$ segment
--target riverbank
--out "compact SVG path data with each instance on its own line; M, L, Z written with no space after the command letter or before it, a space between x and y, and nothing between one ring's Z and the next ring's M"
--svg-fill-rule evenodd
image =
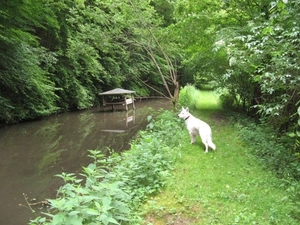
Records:
M186 128L177 132L183 132L183 138L180 142L180 149L174 165L174 169L171 177L168 181L166 187L158 194L148 200L144 207L146 224L161 225L179 225L236 224L297 224L299 223L293 214L296 207L295 202L287 192L281 180L275 177L275 175L263 168L256 158L249 153L249 146L240 139L239 134L239 129L231 123L229 119L221 109L212 93L204 93L203 97L196 107L191 113L212 125L213 139L217 147L215 152L204 153L204 149L199 137L194 145L190 144L189 136Z
M0 128L0 162L1 166L0 177L1 181L0 190L1 205L0 206L0 224L25 225L30 219L34 218L42 212L49 211L46 207L41 210L41 203L48 199L55 198L58 188L64 184L63 180L55 176L56 174L67 173L81 173L83 166L87 166L92 162L91 158L87 157L89 149L98 149L104 154L109 154L110 148L117 152L121 152L129 149L131 140L135 138L139 130L144 130L148 123L146 119L151 112L150 107L154 110L158 110L162 108L166 110L170 108L170 101L163 99L144 99L136 102L136 109L127 111L123 110L102 112L99 108L94 108L48 116L35 121L21 123L13 125L8 125ZM32 213L28 208L24 196L24 194L32 206L36 213Z
M120 154L113 154L105 158L100 151L89 151L94 162L83 168L82 173L63 173L57 176L62 178L65 184L59 188L56 199L48 199L51 208L45 217L38 217L31 221L30 225L77 224L107 224L167 225L248 224L299 224L296 190L288 191L282 180L276 178L274 174L263 168L262 164L249 152L250 146L239 137L241 128L231 121L237 121L221 110L217 96L211 92L202 92L196 96L196 100L190 107L190 111L196 116L209 123L213 131L213 140L217 147L215 152L204 153L204 148L199 139L194 145L190 144L189 135L182 120L172 111L155 111L159 116L148 115L148 124L146 129L139 131L137 138L130 143L130 149ZM181 94L181 105L192 102L188 95L184 96L187 89L182 89Z

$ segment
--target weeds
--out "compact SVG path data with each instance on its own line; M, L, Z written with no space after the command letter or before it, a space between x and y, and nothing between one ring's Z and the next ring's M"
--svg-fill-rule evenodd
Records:
M244 119L238 121L235 126L240 130L239 134L242 139L249 145L249 152L254 155L260 162L262 166L268 170L272 171L280 180L280 186L284 187L287 191L288 195L293 201L290 206L291 208L292 216L300 221L300 181L299 183L300 175L300 164L299 159L296 153L293 149L293 140L288 137L277 137L276 133L272 130L265 127L261 125L258 125L248 120Z
M148 130L140 132L140 137L136 140L132 142L130 150L121 154L114 154L106 158L100 151L94 150L89 151L89 157L93 158L94 162L83 168L82 172L79 176L72 173L69 174L63 173L57 176L63 179L65 183L58 191L57 198L48 200L51 206L49 212L31 221L29 225L52 225L57 224L61 225L66 224L75 225L92 224L102 224L106 225L111 224L140 224L142 219L139 215L139 208L147 197L155 193L165 185L174 161L176 154L175 153L179 146L179 134L175 128L179 122L174 118L174 114L168 111L160 115L156 122L150 116ZM174 139L178 141L172 141Z
M286 142L281 138L277 137L273 130L269 130L265 127L263 127L247 120L243 119L242 124L237 121L236 125L240 131L239 135L241 136L244 141L248 143L251 151L261 161L263 165L272 170L281 178L289 179L293 179L300 180L300 164L298 158L293 154L293 150L291 146L293 144L292 141Z
M284 144L280 144L262 128L250 124L246 125L245 120L237 124L236 116L231 122L221 109L215 95L209 92L193 93L192 87L188 87L181 92L179 104L193 108L193 114L207 122L211 125L217 150L206 155L199 138L193 146L189 142L189 135L185 128L183 123L174 113L167 111L163 113L155 120L150 115L147 130L139 132L139 138L132 142L130 150L119 155L113 154L107 158L103 158L100 151L90 151L90 155L95 161L88 166L84 168L80 177L74 174L64 174L58 175L65 181L65 185L60 188L56 199L50 199L51 209L44 217L38 217L30 223L31 225L78 224L121 224L126 225L143 224L147 225L184 224L196 225L205 224L220 224L224 225L243 224L287 224L291 225L299 224L300 206L299 201L300 185L294 175L298 170L298 163L292 158L280 155L286 151ZM273 172L268 171L263 165L269 165L273 165ZM281 179L273 175L274 170L281 175ZM199 101L189 101L196 96ZM261 158L260 164L256 157Z

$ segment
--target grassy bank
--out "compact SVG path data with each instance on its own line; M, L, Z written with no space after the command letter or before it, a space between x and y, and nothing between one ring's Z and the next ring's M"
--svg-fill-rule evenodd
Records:
M297 213L297 186L290 186L288 191L285 183L263 167L262 163L249 152L250 146L243 141L239 136L241 129L230 121L220 106L217 96L211 92L200 92L186 88L180 92L180 103L185 106L189 106L192 113L211 125L213 133L213 140L217 147L215 152L204 153L204 147L198 138L195 144L191 145L188 133L182 120L172 111L156 112L160 116L148 117L149 123L146 131L140 131L138 137L132 141L130 149L122 154L113 154L108 157L104 157L99 150L90 150L90 157L95 160L78 174L64 174L58 175L66 182L58 191L56 199L48 199L50 207L47 213L38 216L28 224L33 225L85 225L100 224L109 225L113 224L132 225L199 225L218 224L222 225L247 224L298 224Z
M28 223L32 225L106 225L119 224L126 225L143 224L143 219L141 216L141 207L147 198L162 189L165 185L167 181L175 159L179 148L182 133L178 133L174 127L178 126L178 121L174 117L174 113L169 111L152 113L160 116L148 116L149 123L147 129L139 132L136 139L131 142L131 148L120 154L111 152L110 156L104 155L101 150L90 150L89 155L94 161L82 169L82 173L64 173L57 175L66 183L58 189L56 198L46 200L49 207L46 213L41 213L27 202L29 208L36 217Z
M204 153L204 148L199 138L194 145L191 145L188 133L181 120L183 129L177 132L183 132L180 149L174 165L174 169L166 187L157 195L151 198L145 206L145 216L146 224L163 225L178 225L223 224L298 224L293 214L295 203L287 193L281 181L263 167L248 151L249 146L240 139L238 128L231 123L220 108L217 98L212 92L201 92L191 106L191 113L210 124L213 132L213 140L217 147L215 152ZM191 102L190 97L184 97L183 103Z

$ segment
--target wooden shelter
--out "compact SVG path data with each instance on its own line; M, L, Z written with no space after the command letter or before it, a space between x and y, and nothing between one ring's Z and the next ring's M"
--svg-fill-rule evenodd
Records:
M112 106L112 109L114 112L116 104L117 105L121 105L126 107L125 108L128 112L128 106L132 104L132 108L135 108L134 99L134 95L135 91L118 88L112 90L100 93L99 94L102 98L102 105L105 109L106 106Z

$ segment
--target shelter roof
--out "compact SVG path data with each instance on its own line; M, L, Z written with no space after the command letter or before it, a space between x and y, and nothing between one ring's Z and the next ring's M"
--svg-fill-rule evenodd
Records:
M98 94L101 95L118 95L127 94L131 94L135 93L135 91L118 88L115 88L115 89L108 91L100 93Z

